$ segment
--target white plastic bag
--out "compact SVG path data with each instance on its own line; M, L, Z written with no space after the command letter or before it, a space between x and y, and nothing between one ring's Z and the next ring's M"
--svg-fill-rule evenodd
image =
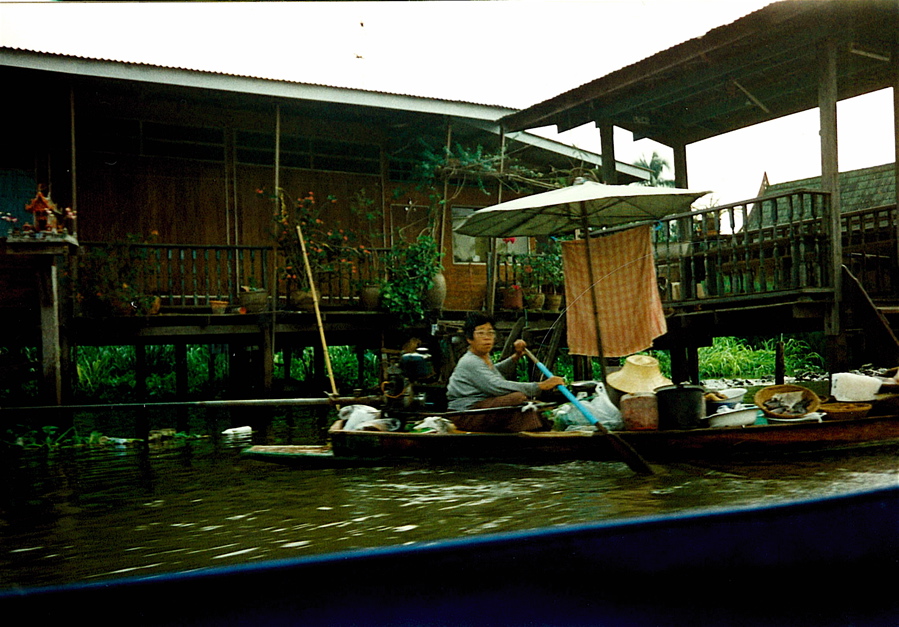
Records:
M600 382L596 382L596 390L593 398L584 404L595 418L599 422L609 430L619 430L624 427L623 418L621 412L610 399L604 385Z
M357 430L365 423L379 419L381 416L381 411L370 406L357 404L355 405L349 405L340 409L339 413L339 417L345 421L343 428L345 430Z
M596 382L596 394L590 399L584 394L578 394L578 401L594 418L608 430L622 429L624 425L621 412L611 401L602 383ZM552 411L556 430L565 430L572 427L577 428L591 425L593 423L572 403L566 403Z
M438 433L442 434L453 433L456 431L455 426L449 419L433 416L428 417L414 425L412 431L415 433Z

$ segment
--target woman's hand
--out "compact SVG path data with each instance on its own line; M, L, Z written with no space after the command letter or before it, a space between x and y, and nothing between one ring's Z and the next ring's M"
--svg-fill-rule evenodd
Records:
M519 339L514 342L513 347L515 352L514 357L519 360L524 354L527 347L527 344L523 339Z
M557 376L553 376L539 382L538 386L540 390L545 391L553 389L560 385L564 385L565 383L564 378Z

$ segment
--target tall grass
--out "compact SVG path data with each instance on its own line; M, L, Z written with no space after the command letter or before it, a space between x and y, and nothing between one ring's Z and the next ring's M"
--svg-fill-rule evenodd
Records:
M720 378L743 379L772 378L775 373L776 352L779 339L761 338L715 337L712 346L698 348L699 380ZM825 375L826 371L821 351L823 339L817 333L804 336L787 336L783 337L785 375L792 376ZM562 350L552 370L569 381L574 377L573 360L566 350ZM645 352L658 359L661 372L667 377L671 378L671 359L669 351L657 350ZM600 378L598 359L592 361L594 379Z

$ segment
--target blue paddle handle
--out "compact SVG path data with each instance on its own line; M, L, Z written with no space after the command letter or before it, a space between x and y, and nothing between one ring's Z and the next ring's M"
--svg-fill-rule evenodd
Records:
M598 424L598 421L592 414L572 393L565 385L559 385L558 388L567 399L571 401L573 405L577 408L590 423L594 425Z
M598 424L598 420L591 413L573 394L565 385L559 385L558 388L561 392L583 415L591 424ZM535 360L535 363L538 368L546 377L550 378L554 376L548 368L541 362ZM529 356L533 358L533 357L529 352Z

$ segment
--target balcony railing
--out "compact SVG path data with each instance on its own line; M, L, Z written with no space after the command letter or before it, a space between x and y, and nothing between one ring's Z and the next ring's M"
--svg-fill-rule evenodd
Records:
M265 289L280 309L288 306L287 294L296 284L283 278L284 259L280 251L270 247L201 245L110 243L82 242L80 255L90 255L93 249L119 250L116 258L122 259L124 250L128 249L127 256L135 267L135 291L143 294L159 296L163 307L207 309L214 300L234 300L241 290L246 287ZM364 256L346 256L342 262L333 264L330 269L313 272L321 306L328 308L359 307L358 287L366 281L377 279L383 264L379 262L386 249L368 249L372 252Z
M766 198L693 211L659 220L653 232L658 277L665 301L673 303L701 298L725 298L755 296L830 288L831 282L830 245L824 221L830 195L816 191L800 191Z
M897 214L895 205L890 205L860 210L842 214L841 219L843 262L860 281L872 299L896 302L899 298L899 256L897 250Z

